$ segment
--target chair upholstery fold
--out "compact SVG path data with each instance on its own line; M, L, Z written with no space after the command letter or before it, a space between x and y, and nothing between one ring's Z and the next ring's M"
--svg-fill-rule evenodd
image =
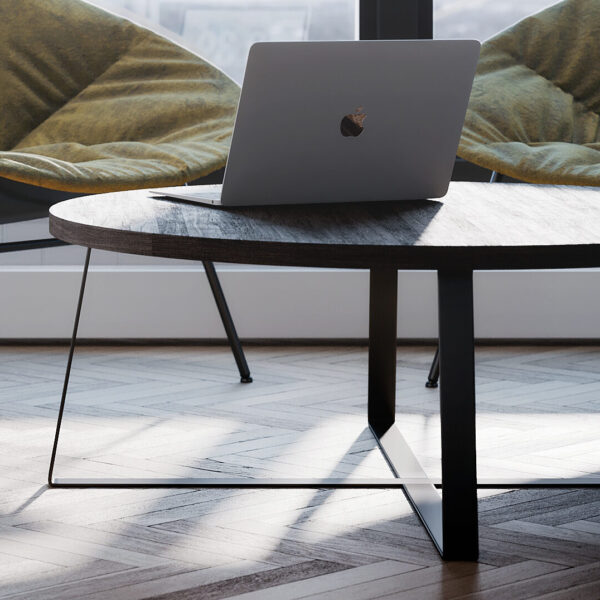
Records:
M46 188L71 192L92 193L182 184L209 174L223 167L228 153L240 88L214 66L176 44L126 20L79 0L1 0L0 5L0 55L7 58L0 62L0 78L2 117L0 121L0 177Z
M566 0L521 21L483 44L458 153L460 157L492 170L532 183L587 185L600 185L600 2L596 0Z

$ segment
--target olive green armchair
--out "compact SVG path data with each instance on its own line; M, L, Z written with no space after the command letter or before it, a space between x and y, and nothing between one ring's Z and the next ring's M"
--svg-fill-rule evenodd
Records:
M600 186L600 2L596 0L565 0L523 20L483 44L458 151L460 157L492 171L492 183L505 176L531 183ZM426 386L436 388L439 372L437 351Z
M146 29L79 0L1 0L0 5L0 77L2 117L0 121L0 223L47 215L48 205L75 195L186 184L193 181L215 181L226 163L240 88L219 70L196 55ZM252 380L212 262L203 263L243 380ZM46 239L0 245L0 252L56 245L58 240Z

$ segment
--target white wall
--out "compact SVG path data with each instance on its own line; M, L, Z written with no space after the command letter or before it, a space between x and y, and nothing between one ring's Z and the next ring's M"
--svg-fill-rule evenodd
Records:
M287 269L218 265L221 279L240 337L258 339L281 338L366 338L368 333L368 272L362 271ZM90 269L80 331L82 338L224 338L223 332L207 281L200 266L101 266ZM526 272L479 272L475 274L475 333L478 338L507 339L568 338L600 338L597 299L600 295L600 271ZM62 266L13 266L0 268L3 309L0 313L0 338L65 338L70 335L82 267ZM436 275L431 272L400 272L398 337L409 339L435 338L437 329L436 306Z
M81 338L183 338L224 339L224 333L201 265L194 263L93 251L80 330ZM358 271L278 268L235 265L217 265L221 280L240 336L247 339L347 339L366 338L368 334L368 272ZM600 317L596 302L600 295L600 270L563 271L479 272L475 274L475 334L481 339L600 339ZM70 337L85 250L76 246L0 255L0 339L43 339L66 338ZM437 297L435 272L418 271L399 273L399 303L398 336L405 339L434 339L437 332ZM0 242L47 235L47 220L0 227Z

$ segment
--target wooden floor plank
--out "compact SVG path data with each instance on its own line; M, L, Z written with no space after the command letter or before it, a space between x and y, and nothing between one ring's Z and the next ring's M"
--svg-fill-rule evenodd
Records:
M243 560L227 564L163 577L144 582L118 586L91 593L84 593L79 596L82 600L104 600L108 597L124 600L140 600L158 595L175 594L188 589L207 585L232 578L274 569L276 567L267 563Z
M289 567L284 567L219 581L214 583L186 589L179 592L150 597L156 600L195 600L199 598L203 600L208 600L235 596L241 590L245 594L254 588L260 598L267 598L271 589L279 590L283 587L287 588L291 582L299 580L303 582L319 580L331 573L337 573L341 571L346 574L347 567L333 562L317 560L312 560L299 563ZM276 598L289 598L284 591L284 595L276 594Z
M405 573L419 570L424 568L395 561L383 561L329 574L320 575L264 589L247 592L231 597L246 600L279 600L283 598L290 600L313 597L322 597L329 593L333 593L343 588L347 590L366 582L374 582ZM346 598L353 596L346 593Z
M413 589L381 596L382 599L413 600L430 600L436 598L447 600L463 598L477 592L489 591L507 584L529 580L550 573L562 571L565 567L552 564L533 561L525 561L495 569L479 571L476 578L468 575L440 581Z
M435 582L444 586L455 579L470 578L477 578L481 573L490 569L489 565L472 563L448 563L443 565L430 567L420 570L366 582L326 593L312 596L312 600L316 600L317 597L323 600L338 600L349 597L358 600L365 600L373 598L390 596L395 597L404 592L408 593L409 597L414 594L416 590L421 590L424 586L428 586Z
M597 582L600 575L600 563L593 563L564 570L556 571L521 581L513 582L491 589L460 596L461 600L513 600L517 598L524 600L542 597L546 594L558 591L567 591L574 587L593 582ZM583 594L577 597L586 598ZM588 597L593 600L593 595ZM597 587L595 593L597 598Z

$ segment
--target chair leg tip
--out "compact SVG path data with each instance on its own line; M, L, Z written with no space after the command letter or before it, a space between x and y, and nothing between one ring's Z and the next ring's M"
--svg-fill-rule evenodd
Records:
M437 381L433 380L429 380L425 383L425 387L428 388L437 388L438 386L438 385Z
M248 375L249 376L242 376L240 379L241 383L250 383L253 381L252 377Z

